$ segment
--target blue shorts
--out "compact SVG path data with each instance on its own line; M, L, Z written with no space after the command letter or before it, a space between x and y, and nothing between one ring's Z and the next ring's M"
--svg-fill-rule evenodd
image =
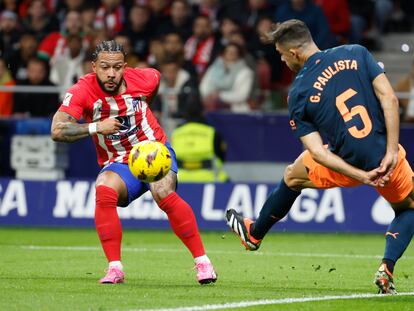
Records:
M128 194L128 201L125 206L129 205L133 201L138 198L147 191L149 190L149 184L140 181L135 177L134 177L130 171L127 163L123 163L113 162L104 167L100 172L101 173L105 171L112 171L118 174L124 182L127 188ZM165 144L168 149L169 149L171 156L172 161L170 170L178 174L178 169L175 151L172 148L170 144L167 141Z

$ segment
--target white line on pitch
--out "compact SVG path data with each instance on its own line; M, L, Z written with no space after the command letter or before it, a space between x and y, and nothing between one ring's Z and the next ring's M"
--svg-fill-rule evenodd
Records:
M243 253L247 255L254 256L296 257L340 258L359 259L380 259L383 257L379 255L344 254L332 253L303 253L281 252L276 253L272 252L257 252L229 251L209 250L208 254L238 254ZM64 250L69 251L100 251L101 247L89 246L52 246L30 245L7 245L12 247L16 247L29 250L52 250L60 251ZM137 248L125 247L121 249L125 252L149 252L172 253L184 253L185 249L159 248ZM412 256L404 256L405 261L406 260L414 259Z
M228 303L220 304L206 305L194 306L171 308L147 309L134 309L128 311L200 311L241 308L264 305L290 304L295 303L315 302L319 301L338 300L368 299L371 298L397 298L400 296L414 296L414 292L403 292L405 293L400 293L396 296L385 295L371 294L357 294L338 296L307 297L297 298L268 299L252 301L245 301Z

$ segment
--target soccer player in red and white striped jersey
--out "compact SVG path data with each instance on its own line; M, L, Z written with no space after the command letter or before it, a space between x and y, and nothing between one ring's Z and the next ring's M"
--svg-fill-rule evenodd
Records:
M86 75L68 90L63 101L52 122L52 137L55 141L73 142L91 135L95 144L99 163L102 168L96 180L96 196L95 225L105 254L109 263L108 273L99 281L103 283L121 283L125 280L121 260L121 248L122 230L116 207L126 206L149 189L159 207L166 212L173 230L191 252L195 260L198 281L202 284L215 282L217 277L213 267L205 252L192 209L175 191L177 182L177 164L174 151L167 140L167 136L150 110L149 106L158 89L161 74L156 70L151 68L145 69L129 68L125 62L125 54L122 45L112 40L103 42L97 45L92 64L94 73ZM171 171L162 180L148 184L139 181L130 173L127 162L129 153L134 145L147 140L163 142L169 149L172 157ZM77 122L82 118L86 121L83 125Z

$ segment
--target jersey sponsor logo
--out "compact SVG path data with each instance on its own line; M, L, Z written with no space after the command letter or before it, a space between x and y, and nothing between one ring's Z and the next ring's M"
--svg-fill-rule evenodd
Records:
M294 120L290 120L289 123L291 127L292 130L296 130L297 129L296 124Z
M62 104L65 106L69 106L71 98L72 98L73 94L69 93L66 93L63 100Z
M118 140L122 139L126 137L137 133L139 129L138 125L131 129L131 124L130 117L126 116L119 116L115 118L121 123L121 127L116 134L111 134L106 136L107 139L114 140Z
M135 134L139 131L139 128L137 126L130 131L125 133L115 134L111 134L106 136L107 139L112 140L120 140L128 136Z
M119 116L115 118L121 123L121 128L119 129L119 133L124 133L128 132L131 126L130 118L125 116Z

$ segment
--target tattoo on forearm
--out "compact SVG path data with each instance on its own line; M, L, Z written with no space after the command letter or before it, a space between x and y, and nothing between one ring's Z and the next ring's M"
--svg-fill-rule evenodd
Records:
M67 136L76 136L82 134L88 134L88 127L83 126L80 124L73 123L69 122L60 122L62 123L58 123L57 126L61 131L62 135Z
M61 140L65 142L73 142L79 139L89 136L88 125L86 124L81 124L69 122L59 122L56 124L56 128L59 129L60 135Z

